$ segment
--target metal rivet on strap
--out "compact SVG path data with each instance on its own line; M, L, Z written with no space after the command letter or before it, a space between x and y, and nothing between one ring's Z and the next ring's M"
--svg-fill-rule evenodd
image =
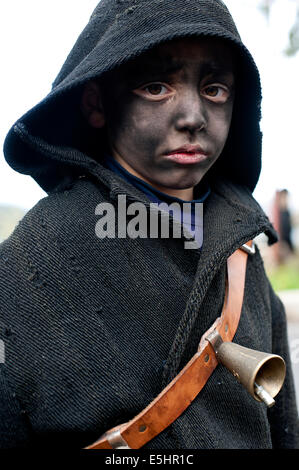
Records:
M205 362L208 362L209 360L209 354L207 354L204 359Z
M256 250L255 249L255 245L253 241L251 248L249 245L245 244L244 244L239 248L244 251L248 254L252 255L255 254Z
M128 445L124 438L122 436L119 430L112 432L107 435L107 439L113 449L131 449Z

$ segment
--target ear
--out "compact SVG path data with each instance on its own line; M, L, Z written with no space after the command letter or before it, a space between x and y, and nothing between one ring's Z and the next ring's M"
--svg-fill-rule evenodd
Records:
M95 128L103 128L106 122L102 103L101 92L99 84L96 81L92 80L85 84L82 95L81 100L81 110L86 119L90 125Z

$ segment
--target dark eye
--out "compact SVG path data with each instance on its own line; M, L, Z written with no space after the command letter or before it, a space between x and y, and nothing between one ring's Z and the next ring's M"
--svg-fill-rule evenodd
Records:
M214 86L210 86L205 89L206 94L207 94L212 97L216 97L218 95L219 91L219 87Z
M153 82L133 90L132 91L136 94L147 100L152 101L161 101L168 98L174 94L174 92L173 88L168 85L170 84L165 84L158 82Z
M165 93L165 89L167 91L166 87L164 85L157 83L153 83L155 84L151 84L144 88L144 90L148 91L150 94L158 96L156 95L159 95Z
M203 88L201 92L203 96L207 98L207 99L216 103L221 103L219 104L225 103L228 99L230 95L230 91L228 87L224 85L219 84L212 84L214 85L209 85Z

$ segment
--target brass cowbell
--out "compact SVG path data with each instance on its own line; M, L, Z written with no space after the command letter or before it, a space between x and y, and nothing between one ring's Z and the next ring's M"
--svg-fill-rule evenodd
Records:
M280 356L258 351L241 346L235 343L223 341L216 329L206 338L209 341L215 351L217 360L226 367L247 390L254 399L258 401L263 401L269 408L275 404L274 398L280 390L284 381L286 373L286 366L284 361Z

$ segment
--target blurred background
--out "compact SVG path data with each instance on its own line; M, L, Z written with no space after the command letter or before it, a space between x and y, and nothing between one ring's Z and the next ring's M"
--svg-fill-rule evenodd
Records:
M269 248L263 235L257 239L265 261L265 266L275 291L279 294L286 308L292 362L299 396L299 183L299 151L298 147L299 121L299 0L224 0L234 18L242 38L254 57L260 71L263 90L262 120L261 125L263 133L263 166L260 180L254 193L255 197L270 218L280 235L281 241L273 247ZM98 0L12 0L0 3L0 37L2 64L0 95L1 108L0 119L0 139L2 144L11 125L29 109L39 102L50 90L51 85L79 34L87 22ZM40 199L46 195L30 177L18 174L8 167L1 152L0 159L0 242L7 238L23 215Z

